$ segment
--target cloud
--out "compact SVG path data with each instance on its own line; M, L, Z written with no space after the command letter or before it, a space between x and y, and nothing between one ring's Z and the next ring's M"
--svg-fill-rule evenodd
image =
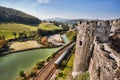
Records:
M36 0L36 2L32 4L32 7L34 7L42 5L47 4L51 2L51 0Z
M50 3L50 0L37 0L38 4L43 4Z

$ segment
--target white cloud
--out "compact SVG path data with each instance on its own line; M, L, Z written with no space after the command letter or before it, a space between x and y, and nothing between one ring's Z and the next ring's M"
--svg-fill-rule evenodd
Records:
M37 0L38 4L45 4L50 2L50 0Z

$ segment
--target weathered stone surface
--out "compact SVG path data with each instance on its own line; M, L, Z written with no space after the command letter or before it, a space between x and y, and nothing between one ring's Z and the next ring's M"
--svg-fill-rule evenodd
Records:
M116 75L116 71L119 71L118 67L120 64L120 55L115 51L112 49L110 47L108 43L103 43L105 44L97 43L96 41L95 47L92 58L91 59L89 67L90 79L91 80L115 80L116 77L116 80L119 80L119 76L118 78L119 75ZM101 45L104 45L104 49L101 49Z
M120 53L117 51L116 51L120 45L117 45L117 48L115 43L113 46L114 42L114 37L115 37L116 44L118 40L120 33L119 34L120 24L120 20L118 19L119 20L109 21L102 21L95 23L97 22L79 22L77 30L76 48L75 56L74 61L73 67L74 67L72 75L74 77L79 74L88 70L90 74L90 80L120 80ZM117 36L113 36L113 39L112 41L109 37L113 35L118 35ZM115 48L117 49L112 49ZM116 32L117 30L117 34ZM112 31L112 34L111 33Z
M87 70L88 70L89 63L91 54L90 51L91 44L93 43L95 33L95 29L94 26L95 28L95 23L86 23L88 22L79 24L77 33L78 35L77 34L76 49L74 63L74 70L72 74L73 76L74 77L79 74L79 73L84 72Z
M99 23L96 27L96 35L95 35L98 40L98 41L103 42L107 42L109 40L109 36L111 27L109 23L109 21L104 21L103 23L102 21L100 25Z

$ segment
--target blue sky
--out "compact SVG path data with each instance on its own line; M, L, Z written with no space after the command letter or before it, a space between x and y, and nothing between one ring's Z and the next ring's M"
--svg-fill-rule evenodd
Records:
M76 19L80 18L85 19L105 19L120 18L120 0L0 0L0 6L4 6L12 8L23 11L30 14L35 16L41 19L53 18L57 17L71 19L77 18Z

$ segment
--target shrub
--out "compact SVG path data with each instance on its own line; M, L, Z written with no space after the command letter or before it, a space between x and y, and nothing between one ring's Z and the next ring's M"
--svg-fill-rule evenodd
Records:
M66 61L64 59L62 62L62 66L66 67L64 66L66 66Z
M19 72L20 77L25 77L24 71L23 70Z
M34 71L30 71L29 74L30 77L32 77L36 75L36 72Z
M64 78L65 75L61 72L57 75L60 77Z
M48 61L54 57L53 53L52 55L51 55L47 58L47 62Z
M44 65L45 61L40 61L36 63L36 65L37 69L41 69Z
M46 37L42 37L41 39L41 43L45 45L49 44L48 43L48 38Z
M90 80L89 73L90 72L87 72L83 73L77 76L76 77L74 80Z

